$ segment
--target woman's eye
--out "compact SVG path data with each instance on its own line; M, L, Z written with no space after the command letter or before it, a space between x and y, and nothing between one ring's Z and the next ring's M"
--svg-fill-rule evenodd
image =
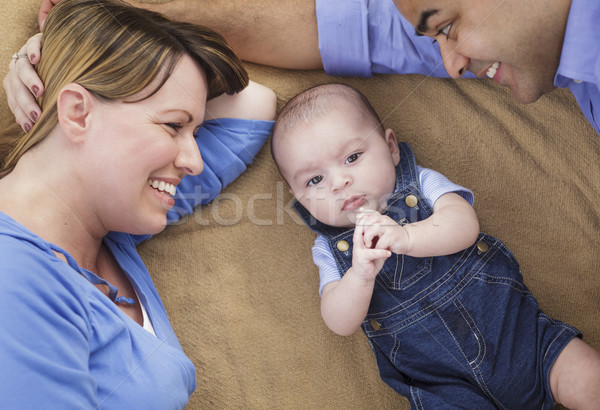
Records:
M164 125L166 125L170 128L171 128L176 131L178 131L183 127L180 124L176 123L167 123Z
M361 153L356 153L351 155L346 159L345 164L351 163L355 161L360 157Z
M323 177L321 176L315 176L308 181L307 186L314 186L318 184L322 181Z

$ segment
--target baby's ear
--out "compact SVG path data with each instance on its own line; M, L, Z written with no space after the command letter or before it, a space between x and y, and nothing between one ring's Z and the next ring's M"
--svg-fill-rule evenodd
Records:
M94 103L94 99L90 92L79 84L72 83L65 86L59 93L57 100L57 111L58 121L64 133L67 137L75 142L80 141L90 126L91 108Z
M389 128L385 130L385 135L384 137L389 148L393 159L394 165L398 165L400 161L400 156L398 144L395 134L393 130Z

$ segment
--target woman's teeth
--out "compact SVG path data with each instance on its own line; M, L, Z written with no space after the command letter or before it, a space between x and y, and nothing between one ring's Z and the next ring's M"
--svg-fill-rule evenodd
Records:
M170 194L171 196L175 196L176 193L176 189L175 185L161 181L154 180L148 179L148 185L157 190Z
M495 62L488 70L486 74L488 77L493 79L499 66L499 62Z

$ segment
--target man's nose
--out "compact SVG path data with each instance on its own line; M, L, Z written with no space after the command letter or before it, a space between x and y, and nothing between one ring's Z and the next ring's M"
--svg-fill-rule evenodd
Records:
M459 78L465 74L468 69L469 59L458 52L456 46L456 42L451 40L443 39L438 41L442 57L446 70L450 76L455 79Z

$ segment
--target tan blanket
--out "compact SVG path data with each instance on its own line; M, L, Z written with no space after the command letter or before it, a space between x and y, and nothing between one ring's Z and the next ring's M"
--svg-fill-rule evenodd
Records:
M330 332L319 317L318 272L312 262L310 249L315 236L297 221L288 206L291 197L273 165L268 147L264 147L249 170L223 192L212 204L200 208L183 223L170 227L140 248L184 349L196 366L198 387L187 408L288 409L342 408L361 409L408 408L408 402L380 381L373 356L362 333L344 338ZM281 105L290 97L310 86L326 82L344 82L359 88L373 103L387 126L393 128L400 139L410 142L420 163L473 190L482 230L504 240L521 264L525 281L546 313L580 328L589 344L600 349L600 171L600 138L584 119L568 90L558 90L530 105L515 104L509 92L488 81L428 79L421 76L379 76L371 79L328 77L321 71L296 72L248 64L251 78L274 89ZM2 0L0 11L0 77L4 77L10 57L35 30L38 0ZM17 132L1 91L0 132Z

